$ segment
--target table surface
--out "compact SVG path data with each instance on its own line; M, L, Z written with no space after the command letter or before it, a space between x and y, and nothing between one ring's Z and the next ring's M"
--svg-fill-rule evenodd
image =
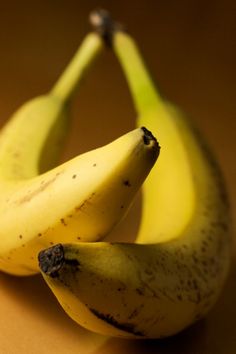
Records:
M54 82L74 52L89 28L87 21L89 11L101 5L111 10L115 17L123 21L139 43L146 60L164 95L175 102L186 111L205 136L216 155L224 173L232 205L232 212L234 221L236 214L236 167L235 163L236 143L236 110L235 89L236 73L235 69L236 55L235 45L236 29L236 3L232 0L198 1L190 0L166 2L165 0L136 2L134 6L126 1L120 1L112 4L108 1L61 1L57 3L37 0L33 2L27 0L22 2L2 2L0 6L0 44L1 48L0 65L0 106L1 126L23 102L48 90ZM90 333L73 322L62 310L40 276L19 278L0 273L0 353L9 354L45 354L49 353L66 354L88 353L131 354L153 353L164 354L170 353L193 354L236 354L236 246L234 233L234 244L232 266L226 286L217 304L205 319L176 336L160 341L138 341L109 338ZM73 105L73 126L63 158L65 160L82 152L108 142L134 127L134 113L126 85L118 65L111 53L105 53L98 61L85 82ZM112 234L113 239L118 239L136 231L139 206L139 198L127 217Z

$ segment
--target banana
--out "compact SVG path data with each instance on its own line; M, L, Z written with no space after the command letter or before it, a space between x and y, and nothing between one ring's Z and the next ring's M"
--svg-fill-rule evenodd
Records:
M40 250L53 244L59 242L94 241L101 238L117 223L127 210L136 193L155 162L159 151L159 146L156 140L146 128L137 128L109 144L80 155L53 169L38 176L13 184L5 185L6 191L1 194L2 201L0 208L0 221L2 236L0 240L0 269L17 275L24 275L33 274L39 271L37 259L37 255Z
M1 215L0 220L1 229L0 236L0 269L15 274L29 274L33 272L26 267L30 259L34 257L41 244L36 235L43 235L47 230L40 227L40 219L47 219L48 210L39 196L51 184L51 188L58 172L53 171L38 178L38 175L54 167L58 161L60 151L66 138L70 116L70 102L74 93L79 86L86 72L103 48L102 39L95 33L91 32L85 38L72 59L49 93L31 99L20 107L7 122L0 132L0 189L1 193L0 204ZM38 214L37 228L32 223L30 216ZM35 241L31 241L32 246L26 250L26 244L34 237ZM22 239L27 232L28 241ZM34 269L37 269L37 262L34 262ZM62 188L66 193L66 184ZM54 190L50 198L54 198ZM54 208L53 201L49 204ZM42 227L47 225L43 222ZM26 259L21 260L22 256Z
M230 263L230 211L224 184L218 167L202 138L185 116L178 109L160 97L146 69L141 56L132 38L115 27L114 23L106 22L113 48L122 66L130 88L138 114L137 126L145 124L157 136L162 148L162 152L143 188L143 206L141 224L135 243L104 242L76 244L58 244L39 253L39 263L43 277L68 315L82 326L98 333L125 338L161 338L176 334L206 315L216 302L224 286ZM98 14L102 23L102 13Z
M44 172L53 167L57 164L60 151L66 136L70 115L70 102L74 93L81 83L85 74L95 59L100 53L103 47L102 41L97 34L92 32L87 35L72 59L49 93L32 99L21 106L8 121L1 131L0 138L0 175L1 181L17 181L37 176L40 172Z
M159 151L158 145L145 128L136 130L103 147L77 157L57 167L52 168L55 164L64 138L69 117L69 103L76 88L80 83L86 71L100 52L103 46L103 40L95 33L89 33L84 40L78 51L49 94L36 98L25 104L17 111L3 129L0 135L0 188L1 192L0 205L0 270L17 275L28 275L39 272L37 257L38 252L42 249L58 242L86 241L95 240L104 236L119 220L125 213L136 192L154 163ZM134 173L137 168L139 173ZM113 197L112 201L109 192Z

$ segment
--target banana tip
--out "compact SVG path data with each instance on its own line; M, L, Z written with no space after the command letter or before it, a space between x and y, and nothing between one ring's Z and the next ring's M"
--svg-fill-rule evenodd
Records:
M151 131L150 131L145 127L141 127L141 129L143 132L143 140L145 145L149 145L150 143L150 142L154 141L157 142L156 138L154 136Z
M103 9L99 9L92 11L89 16L89 21L91 25L94 29L103 39L105 43L108 47L112 47L113 37L114 32L119 31L124 31L124 26L121 24L113 20L110 14L107 10Z
M41 251L38 256L39 266L42 272L52 277L56 277L58 273L58 272L64 263L64 250L62 244L58 244L56 245Z
M141 129L143 133L143 138L144 144L153 147L157 151L157 155L159 155L160 151L160 146L157 140L150 130L149 130L145 127L141 127Z

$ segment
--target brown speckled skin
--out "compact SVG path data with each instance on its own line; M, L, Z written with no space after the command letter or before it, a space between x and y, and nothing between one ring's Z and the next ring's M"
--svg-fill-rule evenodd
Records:
M90 329L106 334L125 337L160 338L175 334L202 318L206 315L216 302L223 288L229 268L231 243L230 236L230 210L227 196L221 174L214 160L202 141L178 114L178 128L186 131L183 135L183 141L189 148L190 161L194 180L196 197L194 213L183 233L174 239L165 242L153 244L148 240L148 229L146 237L147 244L128 244L118 242L77 245L63 245L65 259L77 259L80 265L77 270L65 262L60 268L54 282L50 277L44 276L64 308L69 299L60 294L60 286L67 288L73 300L73 308L67 310L69 315L79 323ZM102 324L102 330L90 317L86 324L80 322L80 308L81 304L89 310ZM158 229L156 232L158 242Z

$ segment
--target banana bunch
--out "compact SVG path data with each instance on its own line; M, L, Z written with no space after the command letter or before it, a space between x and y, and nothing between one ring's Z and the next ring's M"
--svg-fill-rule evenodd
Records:
M106 12L96 12L92 17L99 33L113 49L125 73L138 115L136 123L138 127L146 126L158 137L162 150L159 158L144 186L141 224L135 243L103 242L57 244L40 252L39 263L43 277L57 298L61 305L71 318L86 328L102 334L128 338L159 338L172 335L182 330L207 314L217 300L225 282L230 262L230 239L229 235L230 217L229 205L220 171L211 153L200 135L178 108L167 102L160 96L145 66L140 53L133 39L111 20Z
M70 102L86 71L100 52L103 46L103 41L97 33L89 33L76 54L49 94L32 99L21 107L13 116L2 130L0 136L0 188L1 192L0 203L0 270L17 275L29 275L39 272L38 261L37 257L40 250L59 242L95 241L103 237L111 230L127 211L129 206L138 190L155 162L159 152L158 142L146 128L138 128L126 134L107 145L85 153L55 167L62 144L65 139L69 117Z

